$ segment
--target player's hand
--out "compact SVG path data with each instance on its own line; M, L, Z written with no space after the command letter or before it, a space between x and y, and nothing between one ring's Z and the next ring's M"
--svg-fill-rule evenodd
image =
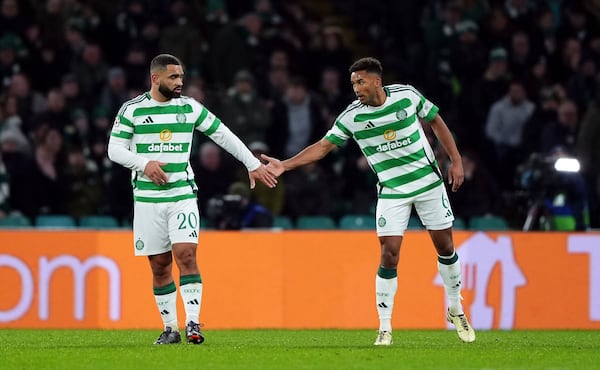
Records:
M283 165L280 160L277 159L266 155L267 154L261 154L261 158L267 162L266 168L273 176L278 177L284 172L285 172L285 169Z
M462 161L453 162L450 164L448 176L449 182L452 186L452 191L455 193L462 184L464 180L464 172L462 164Z
M277 183L276 177L268 171L265 165L262 163L260 167L253 171L249 171L250 189L254 189L256 181L257 180L263 183L270 188L274 188Z
M161 166L165 166L167 163L152 160L149 161L144 170L144 174L156 185L163 185L168 182L168 177L162 169Z

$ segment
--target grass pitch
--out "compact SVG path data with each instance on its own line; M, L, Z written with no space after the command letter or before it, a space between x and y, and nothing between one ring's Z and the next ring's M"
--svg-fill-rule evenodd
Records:
M259 369L263 370L276 369L376 369L380 370L407 369L600 369L600 331L477 331L477 342L469 344L461 343L454 332L441 330L410 331L394 330L394 344L390 347L376 347L372 345L376 335L376 330L206 330L206 343L199 345L152 345L160 331L134 330L32 330L0 329L0 369L163 369L167 370L182 369Z

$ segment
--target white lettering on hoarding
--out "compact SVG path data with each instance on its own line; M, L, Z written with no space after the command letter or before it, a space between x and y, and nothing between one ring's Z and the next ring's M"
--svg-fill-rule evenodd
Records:
M574 235L568 237L567 248L570 253L587 253L589 256L589 284L590 288L589 297L589 317L591 321L600 321L600 236L584 235Z
M86 282L87 274L95 267L102 268L108 273L109 281L109 318L115 322L121 318L121 273L117 264L110 258L103 256L91 256L82 261L71 255L61 255L52 259L43 256L38 259L39 280L39 292L38 313L41 320L49 320L50 298L50 285L53 274L60 268L67 268L72 271L74 283L74 319L83 320L85 316L86 306L85 302ZM7 255L0 255L0 266L7 266L17 271L21 277L21 296L17 305L6 311L0 311L0 322L7 322L16 320L25 315L30 308L34 297L34 281L32 269L21 260L13 256ZM61 296L66 292L60 292Z
M18 303L11 309L4 311L0 310L0 322L8 322L16 320L23 316L30 307L34 297L34 284L32 275L27 265L23 261L13 256L4 254L0 256L0 267L6 266L12 268L19 273L21 280L21 296Z

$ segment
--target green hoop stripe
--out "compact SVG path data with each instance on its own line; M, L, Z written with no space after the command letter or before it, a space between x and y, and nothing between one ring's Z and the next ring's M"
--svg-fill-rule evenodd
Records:
M371 113L367 113L357 114L354 118L354 122L362 122L372 120L391 114L409 107L411 103L409 99L404 98L376 112Z
M136 125L134 128L134 133L139 134L150 134L159 133L164 130L168 130L174 133L191 133L194 129L194 125L190 124L168 123L163 124L158 124Z
M174 114L185 113L192 113L193 110L190 104L184 104L186 105L178 106L174 105L162 106L144 107L136 108L133 112L133 117L148 115Z
M187 199L195 199L196 195L192 193L193 194L186 194L177 196L169 197L164 197L158 198L150 197L134 196L134 200L139 202L152 203L157 203L174 202Z
M157 185L152 182L138 180L135 184L135 187L140 190L166 190L183 187L191 186L190 181L182 180L170 183L167 183L163 185Z
M190 275L180 276L180 286L193 283L202 283L201 275L199 274L194 274Z
M163 287L153 287L154 295L164 295L176 292L176 287L174 282L171 282L171 283Z
M380 266L377 273L378 276L384 279L389 279L396 278L397 276L397 269L395 268L386 268L382 266Z
M119 138L127 139L131 139L133 136L133 134L127 132L122 131L118 132L113 132L112 131L111 136Z
M438 255L438 262L445 265L451 265L457 262L458 260L458 254L456 253L454 253L453 257L449 258L441 258L443 257Z
M413 192L404 194L380 194L379 193L378 198L383 199L402 199L416 196L434 188L437 186L442 184L442 180L437 180L437 181L429 185L419 189Z

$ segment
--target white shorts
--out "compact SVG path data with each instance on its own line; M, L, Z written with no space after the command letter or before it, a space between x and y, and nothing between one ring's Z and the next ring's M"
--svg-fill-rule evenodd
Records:
M429 230L442 230L451 227L454 218L445 187L443 184L423 193L411 198L389 199L378 199L376 210L377 236L402 236L406 230L413 206L414 205L417 213L424 226ZM389 189L383 188L384 193Z
M141 202L135 202L134 209L133 227L134 239L134 250L136 256L143 256L161 254L170 251L174 243L198 243L198 236L200 220L198 207L196 199L187 199L174 202L157 203Z

